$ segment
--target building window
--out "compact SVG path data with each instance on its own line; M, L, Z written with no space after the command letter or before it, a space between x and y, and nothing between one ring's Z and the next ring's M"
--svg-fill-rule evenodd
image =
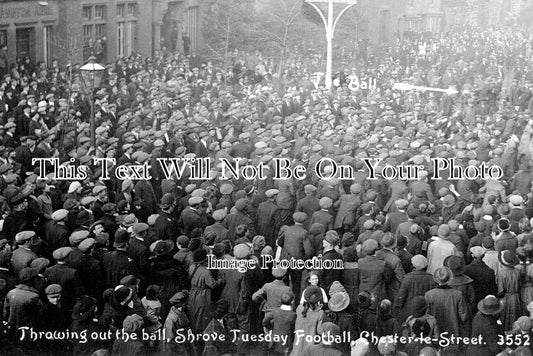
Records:
M101 5L97 6L95 6L95 19L104 19L105 17L105 6Z
M83 20L91 20L92 18L92 6L84 6L82 10L82 16Z
M105 37L105 24L97 24L95 27L95 35L97 39L102 38L104 35Z
M130 55L134 52L136 51L137 29L137 25L136 21L131 21L127 23L127 39L125 51L126 55Z
M34 49L35 51L35 28L17 28L16 31L16 55L18 59L25 58L23 57L28 57L32 60L35 60Z
M53 55L52 52L52 44L53 30L53 26L45 26L44 29L43 33L44 53L43 58L44 58L47 65L51 63Z
M124 17L125 15L125 4L118 4L117 7L117 17Z
M85 42L87 42L90 40L92 40L93 34L93 25L84 25L83 28L83 37Z
M191 41L191 46L190 48L192 52L196 52L198 43L199 14L199 10L198 6L196 6L187 8L186 19L186 31Z
M130 3L128 4L127 13L128 15L135 16L137 15L137 4L135 3Z
M124 57L124 42L125 37L124 26L124 22L120 22L118 23L117 24L117 53L118 57Z
M414 5L414 0L408 0L408 5L409 7L413 7Z
M0 46L7 45L7 30L0 30Z

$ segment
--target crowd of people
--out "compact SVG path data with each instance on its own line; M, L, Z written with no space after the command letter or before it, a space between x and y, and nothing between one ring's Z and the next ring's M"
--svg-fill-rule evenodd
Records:
M528 354L532 351L533 283L532 90L533 43L528 31L472 28L453 30L434 39L412 37L397 42L382 56L370 57L358 68L340 68L329 91L311 70L318 58L292 53L279 77L260 55L234 51L231 67L197 57L163 52L146 59L134 55L107 66L101 87L95 90L95 146L91 145L91 104L76 64L69 71L54 61L50 67L27 60L11 68L0 83L0 211L0 300L3 312L0 333L0 353L7 355L242 355L252 352L258 355L467 355ZM209 269L211 259L231 261L264 260L265 255L277 259L342 261L343 268L311 270L274 266L272 262L246 269ZM498 165L504 173L503 179L452 179L441 171L442 179L434 180L431 158L455 159L455 166ZM166 177L158 158L209 158L211 179L192 179L190 168L179 177ZM363 158L381 158L384 164L425 166L417 178L385 180L378 165L376 179L370 179ZM223 176L221 158L266 168L266 180ZM280 156L307 168L306 179L273 179L271 163ZM327 163L316 170L315 163L325 156L356 171L352 179L339 179ZM396 91L392 85L399 82L434 88L455 88L456 92ZM360 83L375 78L378 86L353 90L354 75ZM152 179L140 179L134 172L148 163ZM130 179L119 179L114 168L129 165ZM34 158L57 158L43 166L33 164ZM104 167L94 158L113 158L115 163ZM87 166L86 175L77 175L79 166Z

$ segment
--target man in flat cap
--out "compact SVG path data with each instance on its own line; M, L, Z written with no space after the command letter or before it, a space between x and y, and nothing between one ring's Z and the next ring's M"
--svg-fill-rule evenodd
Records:
M179 234L178 225L176 220L174 220L175 198L172 193L167 193L162 196L160 206L161 210L155 221L154 225L154 229L157 237L162 240L171 240L175 243Z
M314 254L312 244L307 231L303 227L303 223L307 217L305 213L301 212L295 212L292 217L295 223L291 226L284 225L280 230L278 237L277 244L281 249L281 258L288 260L292 258L299 260L305 260L311 258ZM289 274L293 287L293 292L296 297L299 301L301 288L302 270L298 269L289 269Z
M24 267L29 266L30 262L38 257L31 249L33 240L36 236L36 233L33 231L21 231L15 235L15 240L18 246L13 252L11 259L11 263L13 271L17 276Z
M195 196L188 199L188 205L181 213L179 220L179 224L182 233L190 238L195 237L199 237L207 224L207 220L203 212L202 204L204 203L204 198Z
M244 225L248 227L248 238L252 239L256 235L254 223L248 214L248 200L244 198L241 198L236 201L233 209L231 209L235 212L228 214L224 222L228 230L228 239L233 243L236 238L236 230L239 225Z
M5 300L4 311L4 319L14 331L18 331L20 327L37 327L38 323L38 319L43 307L43 304L39 296L39 292L36 288L36 282L38 273L34 268L26 267L20 271L18 275L20 282L16 287L8 292ZM34 349L34 344L31 344L31 349Z
M28 217L27 212L28 205L26 197L17 189L15 189L13 194L9 197L8 202L11 206L11 210L6 217L4 221L3 231L5 236L9 241L13 241L15 239L15 235L19 232L26 226L31 226L31 222Z
M144 281L146 278L148 272L150 253L145 241L148 235L149 228L148 224L139 222L134 224L131 229L131 236L127 250L127 255L132 261L135 268L135 272L137 272L133 274Z
M92 206L93 216L94 216L94 220L99 220L103 217L102 206L105 204L109 201L108 190L106 186L104 185L96 185L93 189L93 194L95 198L95 200Z
M134 191L135 193L135 197L141 201L141 208L137 215L141 221L147 221L147 217L157 212L157 198L154 189L152 185L149 181L143 179L139 179L135 185ZM146 154L147 157L142 158L148 160L150 156ZM138 162L142 164L144 162Z
M58 284L62 286L64 299L63 298L65 309L70 312L71 312L75 302L76 298L84 294L85 290L77 272L74 268L69 267L66 262L67 258L72 251L72 247L63 247L56 249L53 253L53 258L58 262L54 265L46 269L43 275L50 284Z
M278 208L276 204L276 198L278 193L278 189L268 189L265 193L267 200L259 204L257 211L257 230L258 234L264 236L267 244L271 247L275 249L275 244L276 236L274 227L279 224L277 212Z
M212 218L216 221L211 225L207 226L204 231L204 235L207 235L209 233L215 233L216 237L215 242L218 243L222 241L227 239L228 229L224 226L223 222L227 215L226 209L216 209L212 214Z
M322 261L328 261L334 266L343 265L343 256L335 249L340 243L340 238L335 230L330 230L326 232L323 242L323 250L321 258ZM331 285L335 280L342 284L344 283L343 278L343 269L335 268L327 269L329 268L323 268L318 270L319 282L319 286L325 290L328 291Z
M409 201L405 199L400 199L395 201L396 211L392 212L387 215L388 217L387 221L384 225L383 231L389 232L396 233L398 226L402 223L406 222L408 219L406 212L406 210L409 204Z
M296 212L304 212L308 217L302 226L306 229L308 229L310 225L310 220L314 212L321 210L319 200L316 195L317 188L311 184L306 184L304 188L305 197L299 200L296 206Z

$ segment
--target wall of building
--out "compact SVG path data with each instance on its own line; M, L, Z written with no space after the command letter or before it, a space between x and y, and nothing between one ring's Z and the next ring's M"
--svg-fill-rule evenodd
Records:
M202 13L205 5L203 0L49 0L45 2L34 0L0 2L0 43L8 46L9 63L14 63L18 59L28 55L34 62L44 61L48 63L53 59L57 59L64 64L68 62L80 63L86 60L91 54L94 42L99 39L104 41L104 57L99 59L102 63L110 63L121 57L128 56L133 53L139 53L144 57L152 56L154 50L159 50L162 40L169 44L173 27L179 28L179 33L173 37L174 49L183 50L182 35L187 32L191 39L191 49L196 49L202 40L200 32Z
M8 48L8 56L10 64L15 62L17 58L21 58L27 56L36 61L46 60L45 56L50 54L51 29L57 25L59 14L57 1L48 1L48 6L42 6L36 1L9 1L7 2L0 2L0 44L6 44Z
M367 30L369 42L376 44L387 44L392 43L402 27L402 23L405 7L406 0L361 0L359 5L363 7L365 13L368 18L368 28Z

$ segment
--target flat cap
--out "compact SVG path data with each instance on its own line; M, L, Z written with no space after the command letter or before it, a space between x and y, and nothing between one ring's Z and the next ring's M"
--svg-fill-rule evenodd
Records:
M142 223L135 223L132 228L132 231L136 234L142 233L143 232L149 229L149 225L141 222Z
M90 235L90 232L85 230L78 230L80 231L75 231L70 235L69 240L70 244L73 246L75 246L79 244L84 240Z
M188 199L188 202L189 206L197 205L198 204L202 203L204 199L201 197L196 196Z
M92 191L94 195L98 195L100 193L105 190L107 190L107 187L103 185L98 185L94 187Z
M94 245L96 241L94 238L85 238L78 246L79 250L83 252L86 252L90 250Z
M238 199L235 203L235 209L239 211L241 211L245 209L247 205L248 201L246 199L242 198L240 199Z
M270 198L278 194L279 192L279 190L277 189L270 189L266 191L265 194L268 198Z
M45 291L46 295L52 297L61 295L62 289L61 285L57 284L51 284L45 288Z
M307 218L307 214L303 212L295 212L292 217L293 217L293 220L298 223L303 223Z
M36 233L33 231L21 231L15 235L15 239L17 243L22 243L36 236Z
M53 258L56 260L61 261L63 260L71 253L73 249L70 247L63 247L56 249L53 253Z
M212 214L213 219L216 221L223 221L226 216L227 215L225 210L221 209L214 211Z
M60 221L64 220L67 216L68 214L68 210L66 209L59 209L52 213L51 218L55 221Z

